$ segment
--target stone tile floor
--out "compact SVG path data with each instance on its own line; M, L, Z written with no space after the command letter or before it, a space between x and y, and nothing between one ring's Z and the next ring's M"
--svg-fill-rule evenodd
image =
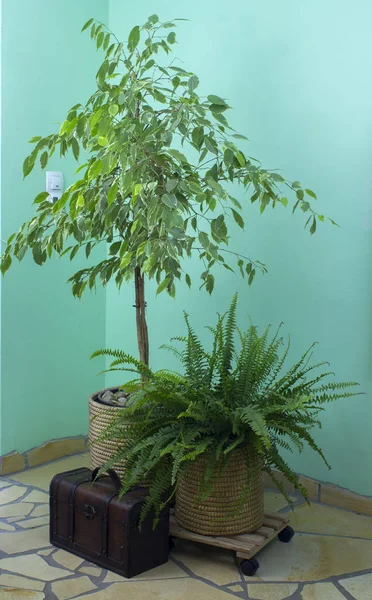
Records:
M274 541L257 555L261 567L255 577L249 578L241 574L231 552L178 540L167 564L130 580L125 579L51 546L48 539L48 493L49 483L54 474L88 464L88 454L83 454L50 463L13 476L0 478L0 600L68 600L74 598L90 600L211 600L221 600L234 598L263 600L372 600L372 518L317 503L310 507L295 498L296 508L290 520L297 534L288 545ZM274 492L266 492L266 510L271 511L290 511L284 499Z

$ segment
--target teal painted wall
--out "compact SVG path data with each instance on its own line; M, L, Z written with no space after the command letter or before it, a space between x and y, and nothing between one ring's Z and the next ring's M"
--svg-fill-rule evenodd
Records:
M324 224L312 238L302 230L303 218L280 208L258 217L256 207L246 209L248 225L245 233L236 232L230 246L267 263L270 274L259 278L249 291L237 276L222 273L212 299L199 293L196 285L190 292L180 288L176 302L164 297L155 299L154 288L150 285L148 313L153 367L175 364L156 348L183 329L181 311L186 308L199 328L212 321L214 312L225 309L234 290L240 290L240 318L243 325L247 313L261 326L283 322L292 339L292 357L316 340L320 342L315 358L329 360L339 379L358 380L367 395L335 404L324 413L322 430L316 436L333 466L331 473L309 452L290 460L298 471L323 480L331 481L364 494L372 495L372 476L367 477L372 459L372 450L368 428L371 421L371 284L372 218L370 197L372 188L371 131L372 78L369 59L372 49L369 27L372 17L372 4L367 0L351 4L343 0L300 2L293 0L237 1L234 6L213 0L174 3L170 0L143 1L136 4L110 0L110 26L124 40L133 24L140 24L155 11L165 20L176 16L192 19L179 27L177 55L201 77L201 92L218 94L229 99L234 109L230 116L233 126L250 137L249 150L271 168L281 168L289 178L298 179L318 192L320 210L340 223L340 229ZM114 288L109 289L107 297L106 344L136 351L133 307L133 289L129 285L118 295ZM191 265L192 271L199 272L196 262Z
M40 269L29 258L13 267L2 282L1 313L2 356L1 369L1 423L2 443L0 455L16 449L21 452L50 439L87 433L87 395L103 383L96 378L97 366L87 361L91 352L104 344L105 328L105 293L101 290L95 295L87 296L80 302L73 299L65 280L79 266L76 261L71 265L68 259L54 260ZM30 148L28 141L34 135L44 135L58 129L68 109L77 102L86 100L94 89L96 68L99 60L88 35L80 35L80 28L91 15L106 22L108 18L108 3L101 0L36 0L6 0L2 5L2 83L1 238L5 239L33 214L32 202L35 195L45 189L45 174L37 169L26 181L22 182L22 163ZM63 170L67 185L72 181L75 163L54 157L49 166L53 170Z

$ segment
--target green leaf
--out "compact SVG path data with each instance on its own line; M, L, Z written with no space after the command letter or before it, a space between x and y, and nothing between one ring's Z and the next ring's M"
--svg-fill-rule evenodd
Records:
M296 189L301 187L301 183L298 181L294 181L292 184L292 188Z
M204 138L204 128L203 126L199 126L195 128L194 128L192 132L192 140L196 147L200 150L202 146Z
M94 19L95 18L90 18L84 25L81 30L82 33L84 31L93 23Z
M153 24L157 23L159 20L159 18L157 14L154 14L149 17L148 16L148 21Z
M103 31L102 31L98 34L96 42L97 49L99 49L102 45L104 41L105 35Z
M35 157L31 154L30 156L26 157L26 158L23 164L23 175L25 179L32 171L34 167L35 163Z
M188 87L190 91L191 92L192 92L198 87L199 83L199 78L195 75L193 75L189 78L188 83Z
M138 44L140 40L140 30L139 26L134 26L129 35L128 42L128 49L131 53L134 51Z
M33 203L36 204L38 204L48 199L49 197L50 196L48 192L40 192L35 198Z
M186 164L188 164L188 161L184 154L175 149L169 149L167 150L168 154L169 154L175 158L180 162Z
M213 113L221 113L228 109L229 107L226 105L211 104L209 107L210 111Z
M176 36L175 32L170 32L167 38L168 43L173 44L176 42Z
M243 229L244 229L244 220L240 214L232 208L231 207L231 211L234 219L237 224Z
M109 206L113 203L116 198L117 192L118 192L118 188L119 186L117 180L110 188L107 198L108 206Z
M109 141L108 140L105 136L99 136L98 138L98 142L100 146L104 147L108 145Z
M111 245L109 250L109 254L113 256L117 254L119 251L121 246L121 242L120 241L116 241L118 242L115 242Z
M120 92L118 98L118 103L119 105L123 105L125 101L125 94L122 92Z
M312 224L310 228L310 234L313 235L316 231L316 219L314 215L312 222Z
M176 179L169 179L167 182L165 187L166 187L167 192L171 192L178 184L178 180Z
M210 242L208 234L204 232L200 232L198 238L200 242L204 249L209 250L210 246Z
M218 155L218 147L216 142L213 137L207 136L204 138L204 142L207 149L211 152L216 155Z
M191 279L189 275L189 274L186 273L185 275L185 279L186 283L190 289L191 286Z
M157 289L156 295L160 294L160 293L166 289L171 281L171 278L167 277L159 284L159 285Z
M122 258L120 265L120 269L123 270L125 270L128 265L130 264L131 260L131 255L128 251Z
M73 260L77 253L79 249L79 245L76 245L72 250L70 256L70 260Z
M173 209L177 207L177 199L175 195L171 194L164 194L161 198L162 202L167 206L172 209Z
M36 136L32 137L29 141L29 143L35 143L41 140L43 138L40 136Z
M235 155L234 155L233 151L229 148L227 148L224 153L224 162L227 167L231 166L234 162Z
M107 33L105 36L103 45L103 49L106 51L108 48L110 41L110 37L111 39L110 33Z
M249 275L248 282L249 285L251 285L254 279L256 273L255 269L252 269Z
M119 108L117 104L111 104L109 108L109 114L115 117L119 110Z
M40 164L42 169L44 169L47 165L49 156L47 151L45 151L41 154L40 159Z
M76 161L78 161L80 153L80 147L78 141L75 139L77 138L72 138L71 143L71 145L74 157Z
M234 134L231 136L237 139L243 140L247 140L249 139L245 136L241 134Z
M206 289L209 294L212 294L214 287L215 279L213 275L209 273L208 274L205 280L206 284Z
M12 259L10 254L8 253L6 253L2 256L1 261L1 271L2 275L6 275L5 274L8 270L10 267L12 263Z
M285 197L281 198L279 200L281 204L285 207L287 207L288 203L288 199Z
M90 180L94 179L98 176L101 171L103 167L103 161L99 159L93 162L88 171L88 179Z
M315 199L317 199L317 195L313 191L309 189L305 189L306 194Z
M303 200L304 196L304 191L302 189L298 189L296 193L296 195L299 200Z
M246 161L245 157L241 151L237 151L236 153L236 157L241 167L244 167L246 165Z
M77 199L76 206L81 208L82 207L85 205L85 200L83 195L81 194L80 194Z
M220 106L228 106L226 102L220 97L216 95L209 95L208 97L208 101L212 104Z

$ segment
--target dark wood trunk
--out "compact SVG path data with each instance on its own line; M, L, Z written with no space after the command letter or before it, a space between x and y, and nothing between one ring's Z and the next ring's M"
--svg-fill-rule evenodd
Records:
M141 274L139 267L135 267L135 293L136 301L135 305L136 311L137 340L140 359L144 364L149 365L149 352L148 329L146 319L145 285L144 278Z
M138 488L130 491L119 499L121 482L119 476L110 470L109 477L105 476L96 480L98 469L92 472L84 467L57 475L53 478L50 488L50 543L56 546L107 569L129 578L167 562L169 549L169 514L166 509L161 513L159 524L154 531L153 526L154 513L150 512L145 519L140 530L138 526L141 510L148 494L148 489Z

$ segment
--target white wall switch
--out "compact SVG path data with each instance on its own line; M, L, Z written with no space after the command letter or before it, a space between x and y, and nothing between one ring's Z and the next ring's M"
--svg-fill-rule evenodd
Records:
M50 195L50 201L54 202L61 197L64 190L64 180L62 172L46 171L46 190Z

